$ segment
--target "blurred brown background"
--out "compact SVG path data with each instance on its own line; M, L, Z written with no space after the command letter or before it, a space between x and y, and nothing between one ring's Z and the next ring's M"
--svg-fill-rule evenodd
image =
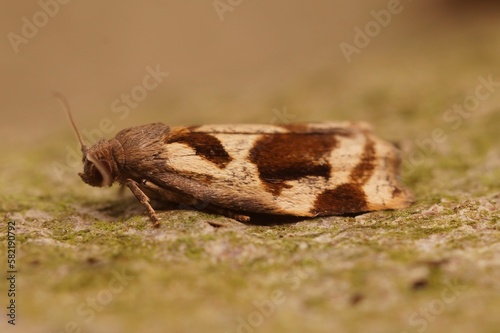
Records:
M81 127L93 127L104 116L117 119L111 110L112 102L143 81L147 66L156 67L171 74L140 103L123 122L117 123L117 129L154 120L177 124L207 122L269 122L270 115L262 116L263 109L269 114L272 108L293 107L277 96L307 77L318 75L334 80L337 85L330 90L331 99L342 98L338 94L344 82L349 81L351 87L364 84L378 74L362 70L365 63L401 64L409 68L415 66L415 59L421 57L424 64L431 55L427 52L406 61L402 50L414 55L425 39L443 36L442 49L465 42L461 38L470 38L471 26L477 23L496 25L492 8L496 7L494 1L477 1L471 6L465 1L401 1L402 13L393 16L389 27L383 29L360 54L354 54L352 63L348 64L339 47L342 42L353 43L355 26L362 27L373 18L369 11L387 8L388 1L291 1L223 0L222 15L215 8L216 1L70 1L66 4L51 0L41 1L3 2L0 14L0 30L3 35L0 54L2 117L0 137L3 142L32 143L69 128L50 91L59 90L67 96ZM32 36L13 48L11 32L21 37L25 16L31 23L44 6L54 13ZM311 101L309 109L296 107L293 111L298 121L334 119L336 114L315 114L315 103ZM479 9L482 15L477 20L472 13ZM452 31L458 31L455 36L448 37ZM36 18L43 24L43 15Z

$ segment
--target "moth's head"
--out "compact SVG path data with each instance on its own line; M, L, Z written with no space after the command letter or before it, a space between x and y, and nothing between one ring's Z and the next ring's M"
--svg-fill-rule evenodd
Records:
M109 141L101 140L91 147L89 148L84 144L80 133L73 119L68 102L62 94L58 92L54 92L54 96L59 100L68 117L70 123L74 130L81 147L83 157L84 171L78 174L84 182L92 186L102 187L103 186L111 186L116 179L116 175L118 174L118 168L114 159L112 151L112 145Z
M90 148L82 147L83 159L83 172L79 173L79 175L84 182L92 186L98 187L111 186L116 179L116 165L112 153L112 147L109 141L102 140L100 141Z

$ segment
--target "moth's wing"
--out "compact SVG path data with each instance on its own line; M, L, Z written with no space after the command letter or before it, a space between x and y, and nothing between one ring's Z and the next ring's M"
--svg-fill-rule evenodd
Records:
M375 137L365 124L344 122L278 126L270 125L210 125L172 130L157 158L157 168L166 170L155 175L153 181L157 184L194 197L210 204L238 211L253 213L310 216L356 213L365 211L406 207L411 201L410 193L398 182L399 156L394 146Z

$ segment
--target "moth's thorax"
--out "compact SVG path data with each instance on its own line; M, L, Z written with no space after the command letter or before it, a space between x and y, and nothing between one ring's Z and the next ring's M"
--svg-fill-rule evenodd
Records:
M152 172L155 172L161 154L165 149L165 144L170 136L171 132L170 127L161 123L154 123L145 125L127 128L117 133L115 139L117 142L113 148L113 153L118 167L119 173L116 180L124 185L128 178L139 181L150 176Z
M119 174L119 165L123 160L124 157L123 150L120 143L115 139L110 140L102 140L98 142L91 147L84 151L83 160L84 167L83 172L79 174L83 181L89 185L98 187L109 186L116 180Z

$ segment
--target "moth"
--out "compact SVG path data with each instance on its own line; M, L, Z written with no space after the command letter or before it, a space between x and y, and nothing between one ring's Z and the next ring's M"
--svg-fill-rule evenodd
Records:
M127 186L147 211L155 227L159 227L159 218L151 204L151 200L177 204L231 217L244 222L251 221L252 216L285 216L306 218L332 215L355 214L371 211L406 208L413 202L413 195L398 179L401 160L398 149L392 144L377 137L366 123L348 122L335 122L276 125L247 124L239 125L208 125L184 127L172 127L159 123L155 123L123 129L111 140L102 140L89 147L85 145L71 115L67 101L58 96L64 106L81 146L83 157L83 172L78 174L84 182L92 186L103 187L117 183Z

